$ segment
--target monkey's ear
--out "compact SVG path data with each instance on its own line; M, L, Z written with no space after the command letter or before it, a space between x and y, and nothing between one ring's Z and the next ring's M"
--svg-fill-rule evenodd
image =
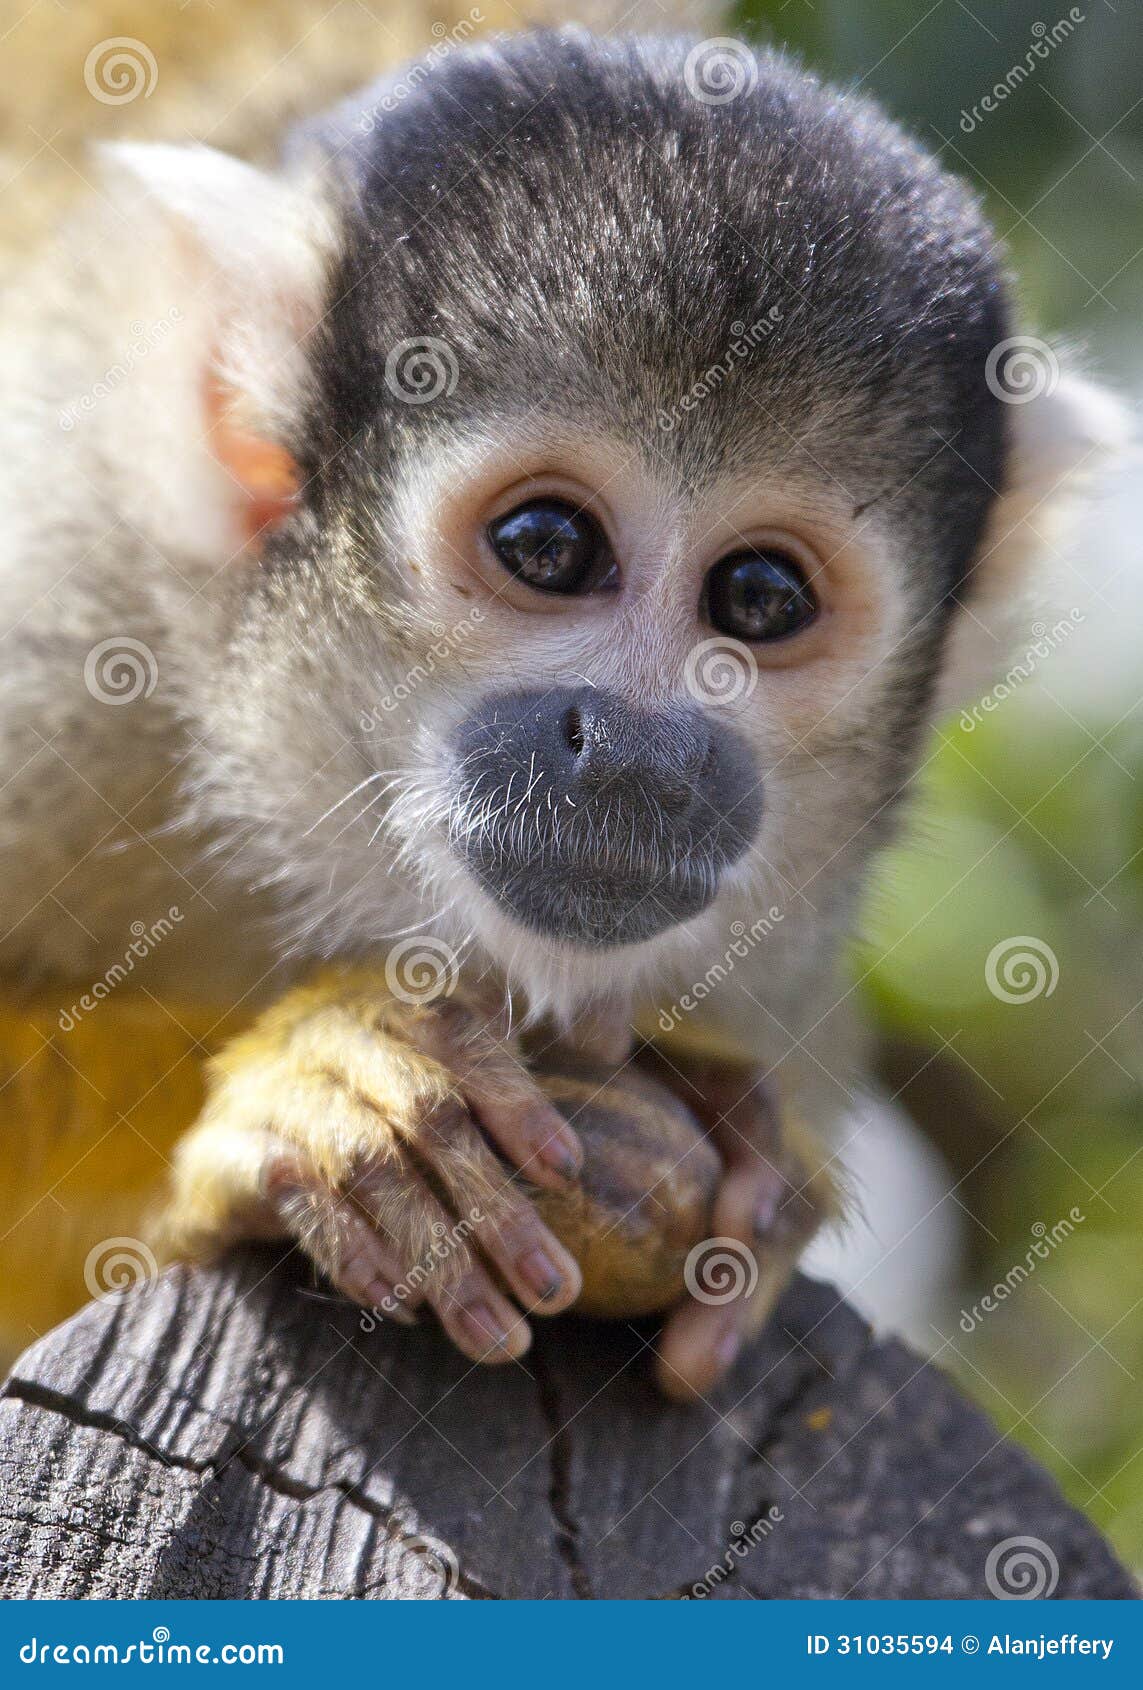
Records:
M158 496L181 548L192 531L204 547L224 557L253 541L292 506L297 474L289 448L305 385L304 337L320 316L331 238L317 197L310 185L265 172L207 147L129 143L100 148L106 232L120 248L118 260L133 338L150 347L133 382L133 414L123 419L142 458L150 499Z
M1118 398L1078 375L1059 372L1052 354L1049 367L1054 374L1032 398L1009 404L1009 462L1007 480L993 508L954 617L936 705L936 715L964 707L990 689L1011 659L1015 644L1027 634L1038 611L1048 612L1060 595L1051 580L1066 573L1061 560L1070 525L1097 488L1098 479L1125 453L1133 434L1128 411Z

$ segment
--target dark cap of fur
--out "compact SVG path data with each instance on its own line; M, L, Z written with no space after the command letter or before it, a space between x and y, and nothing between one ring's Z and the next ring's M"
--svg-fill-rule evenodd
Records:
M686 84L687 41L610 38L572 30L515 35L443 56L421 80L375 88L336 113L318 137L349 191L318 372L312 467L320 497L344 505L422 430L462 429L476 417L539 411L570 430L611 428L694 485L718 470L814 464L860 508L898 497L935 563L932 593L937 604L962 581L1004 466L1001 408L983 380L987 353L1007 331L1002 272L993 240L972 195L867 101L829 88L780 55L758 52L753 86L725 104L702 103ZM456 390L427 407L404 405L385 388L385 361L394 344L419 335L443 338L456 356ZM717 390L666 434L655 422L767 312L774 324Z

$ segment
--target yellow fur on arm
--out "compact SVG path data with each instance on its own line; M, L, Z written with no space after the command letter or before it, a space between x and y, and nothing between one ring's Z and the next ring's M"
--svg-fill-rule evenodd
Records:
M430 1036L429 1022L448 1015L451 1005L424 1007L394 999L380 969L327 968L308 983L289 992L221 1051L208 1070L207 1101L199 1120L175 1153L172 1202L164 1219L164 1235L175 1255L205 1257L236 1238L275 1234L264 1200L263 1184L270 1154L293 1148L307 1171L333 1192L349 1187L365 1164L396 1162L449 1106L461 1107L454 1075L422 1047ZM416 1205L401 1201L396 1186L390 1201L401 1203L391 1231L410 1224ZM455 1148L449 1159L461 1159L468 1187L479 1170ZM497 1208L498 1190L485 1184L480 1187L488 1213ZM330 1272L334 1265L330 1250L314 1249L310 1249ZM432 1240L427 1224L417 1247L426 1252ZM448 1186L447 1165L436 1170L442 1185Z
M61 993L50 1000L0 996L0 1126L4 1175L0 1185L0 1347L10 1356L86 1301L101 1282L99 1248L115 1238L138 1239L152 1247L152 1223L175 1142L195 1119L203 1099L202 1053L215 1049L224 1031L217 1011L180 1005L168 1010L147 997L124 992L98 1004L65 1032L61 1026Z

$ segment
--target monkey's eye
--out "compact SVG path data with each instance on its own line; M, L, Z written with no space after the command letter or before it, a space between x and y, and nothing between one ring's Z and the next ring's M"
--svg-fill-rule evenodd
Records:
M705 585L705 606L708 619L718 631L747 642L773 641L792 635L808 625L818 613L818 602L800 564L780 549L763 548L738 552L721 559L708 573Z
M540 591L563 594L582 594L618 585L618 570L604 531L593 515L557 498L539 498L523 504L489 524L486 535L498 559L511 574Z

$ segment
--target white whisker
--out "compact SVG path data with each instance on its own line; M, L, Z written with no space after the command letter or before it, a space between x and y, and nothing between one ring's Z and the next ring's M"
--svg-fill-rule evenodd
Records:
M385 771L376 771L355 786L320 816L302 836L307 837L323 824L327 819L358 793L379 780L385 778Z

